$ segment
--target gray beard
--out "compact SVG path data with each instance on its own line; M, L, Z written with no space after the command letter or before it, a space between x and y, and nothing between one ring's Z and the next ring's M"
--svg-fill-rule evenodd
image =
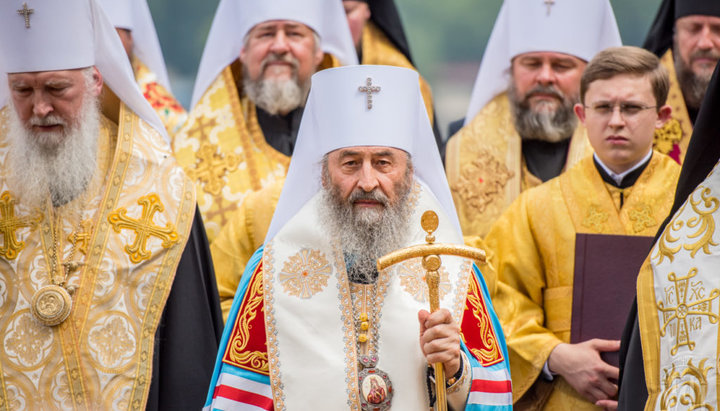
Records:
M309 92L309 81L301 85L295 73L291 79L286 80L268 79L251 80L246 70L243 77L243 84L244 90L250 100L256 105L272 115L282 114L286 114L303 105Z
M324 188L321 202L320 213L332 239L337 241L342 247L345 258L349 281L367 284L373 283L377 278L376 260L386 254L402 247L407 239L409 227L409 219L412 212L409 196L412 184L412 176L402 183L395 186L398 197L395 204L387 204L382 211L368 210L356 210L351 203L358 196L363 196L362 192L354 192L348 200L344 201L337 188ZM379 188L364 194L380 201L385 197Z
M701 104L712 77L712 72L706 73L699 75L694 73L690 67L686 65L678 53L674 54L674 64L678 80L683 96L685 102L687 106L694 109L698 109Z
M544 110L537 112L532 109L527 98L520 100L514 85L514 81L511 80L508 96L510 101L510 105L515 127L521 138L529 140L538 140L553 143L563 141L571 137L577 126L577 119L574 113L573 108L575 101L563 95L556 89L551 89L544 88L545 91L557 93L562 98L561 105L553 111L548 110ZM532 90L543 88L539 86Z
M100 123L98 98L86 92L80 113L74 125L65 126L63 132L37 133L25 127L11 102L8 112L9 118L8 123L9 149L7 158L9 174L8 185L24 205L33 208L42 208L46 203L49 196L53 206L58 207L69 203L85 191L96 169L98 138Z

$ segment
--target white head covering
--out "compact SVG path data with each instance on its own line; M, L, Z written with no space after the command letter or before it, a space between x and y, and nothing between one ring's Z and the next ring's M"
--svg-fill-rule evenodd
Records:
M7 103L8 89L7 73L50 71L76 69L94 66L100 71L106 85L134 112L153 127L169 142L169 138L158 116L141 93L135 81L129 61L114 27L94 0L3 0L0 4L0 96L0 108ZM30 28L26 27L25 19L17 10L22 10L25 3L33 12L29 17Z
M147 0L98 0L112 23L116 28L131 30L134 44L133 54L141 61L157 76L158 82L170 92L170 84L165 63L155 27L148 5Z
M542 0L505 0L500 10L486 48L475 83L465 119L465 124L469 123L482 108L496 96L507 89L510 79L511 59L520 54L541 51L569 54L588 61L598 52L606 48L622 45L618 27L609 0L556 0L550 6Z
M290 20L302 23L314 30L320 36L322 49L338 58L343 65L358 64L357 55L342 4L341 0L220 0L204 50L193 90L192 107L196 104L221 71L239 57L247 33L257 24L271 20Z
M300 126L295 150L291 160L286 181L265 241L270 240L321 188L321 160L325 154L340 148L358 146L383 146L401 149L411 154L416 179L427 187L436 197L459 233L460 227L439 154L420 90L418 74L414 70L388 66L363 65L327 69L313 75L311 88ZM358 86L365 86L369 77L373 86L380 86L380 91L373 94L371 110L367 108L366 94L359 91Z

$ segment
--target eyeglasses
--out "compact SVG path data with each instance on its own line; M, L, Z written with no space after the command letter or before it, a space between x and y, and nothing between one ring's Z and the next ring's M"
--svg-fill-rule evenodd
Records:
M631 118L645 110L658 108L655 106L648 106L636 103L622 102L610 103L602 102L589 106L583 106L587 109L590 109L600 116L609 117L614 113L616 107L619 108L621 116L624 118Z

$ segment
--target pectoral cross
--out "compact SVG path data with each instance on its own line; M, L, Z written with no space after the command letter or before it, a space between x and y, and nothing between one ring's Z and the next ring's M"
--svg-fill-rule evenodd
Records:
M18 10L17 11L18 14L23 16L25 21L25 25L26 29L31 27L30 22L30 15L34 13L34 9L28 9L27 3L23 3L23 8Z
M372 86L372 80L369 76L366 81L366 86L359 86L358 89L361 92L366 93L367 108L368 110L372 109L372 93L379 93L381 90L381 86Z
M553 0L544 0L544 3L547 7L547 15L549 16L551 12L551 8L555 3L555 1Z

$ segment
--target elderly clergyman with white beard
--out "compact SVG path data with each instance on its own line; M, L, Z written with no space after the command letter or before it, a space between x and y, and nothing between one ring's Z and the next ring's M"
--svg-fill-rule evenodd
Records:
M450 409L459 410L471 405L493 409L510 409L512 402L507 355L503 334L489 298L485 281L471 260L443 255L440 288L441 309L430 315L423 269L419 257L378 272L375 259L396 249L426 242L419 218L428 209L439 214L439 228L433 234L438 242L462 244L461 234L415 71L397 67L365 65L324 70L315 74L298 135L298 142L282 193L263 246L252 256L239 285L220 348L206 409L241 409L250 402L261 409L306 409L310 403L316 409L428 409L436 400L428 363L443 363ZM368 81L377 86L372 92L365 88Z
M299 124L310 84L310 76L319 69L357 63L357 58L341 2L321 0L220 0L208 37L194 87L192 106L187 122L173 138L173 149L179 163L197 183L198 202L211 244L248 194L281 180L285 176L295 144Z
M0 327L5 342L0 346L1 404L9 409L170 409L202 406L204 388L209 381L222 322L203 227L196 209L194 185L173 161L162 124L135 84L130 65L114 29L94 0L8 0L0 4L0 246Z

